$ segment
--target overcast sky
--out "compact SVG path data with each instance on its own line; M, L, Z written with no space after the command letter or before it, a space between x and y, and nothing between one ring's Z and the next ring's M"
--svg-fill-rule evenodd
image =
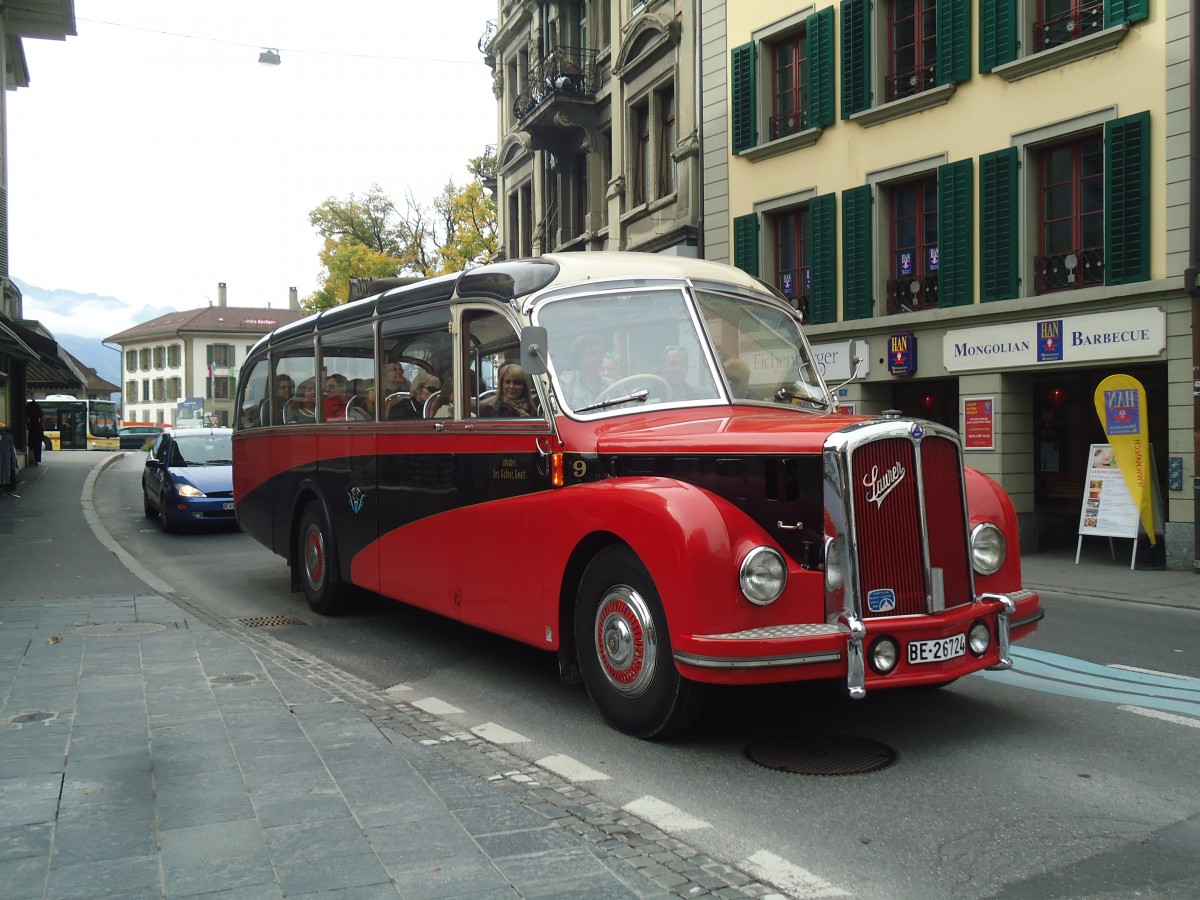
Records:
M218 282L226 282L229 306L284 306L290 285L305 296L317 288L319 243L307 214L326 198L365 193L376 182L399 203L408 191L427 204L448 180L467 181L466 161L497 141L491 73L476 45L489 20L497 17L497 0L336 0L75 0L78 34L63 41L24 40L31 86L7 94L10 272L32 286L117 298L115 304L80 304L70 320L27 295L24 314L56 330L102 338L172 308L194 308L216 300ZM277 48L282 64L270 67L257 62L262 48Z

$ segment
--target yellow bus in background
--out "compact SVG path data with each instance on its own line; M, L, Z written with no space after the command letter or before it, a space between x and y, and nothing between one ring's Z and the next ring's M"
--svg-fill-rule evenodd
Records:
M78 399L70 395L51 395L37 401L43 410L44 430L43 448L47 450L119 450L117 403L113 401Z

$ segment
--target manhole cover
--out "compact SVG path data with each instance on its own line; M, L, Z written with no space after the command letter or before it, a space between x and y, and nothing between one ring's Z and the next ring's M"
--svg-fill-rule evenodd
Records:
M898 757L896 751L881 743L855 736L814 734L773 736L757 740L748 745L744 752L748 759L763 767L794 774L826 776L840 776L865 773L883 769L893 764Z
M33 712L14 717L10 721L17 724L31 723L44 721L55 718L56 714L49 712Z
M294 626L305 625L306 623L302 621L286 615L272 615L265 616L241 618L234 621L246 627L255 628L265 628L287 626Z
M242 673L240 674L226 674L216 675L209 678L210 683L225 684L240 684L253 682L257 680L257 676L253 674Z
M160 632L166 630L167 626L159 623L139 622L127 623L92 624L76 626L75 633L90 636L109 636L142 635Z

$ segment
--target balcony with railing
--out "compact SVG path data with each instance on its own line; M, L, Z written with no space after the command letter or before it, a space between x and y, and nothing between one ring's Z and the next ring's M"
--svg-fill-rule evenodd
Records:
M786 113L773 116L769 119L770 140L774 140L798 133L807 127L807 109L803 107Z
M1097 2L1083 3L1057 15L1049 17L1034 24L1034 53L1060 46L1088 35L1100 32L1104 29L1104 0L1097 0Z
M496 20L489 20L485 25L485 29L478 42L478 49L484 55L486 64L494 68L495 61L491 46L499 25Z
M801 266L800 268L777 272L777 285L780 290L799 313L803 323L809 323L809 309L811 285L811 266Z
M519 122L541 114L542 110L556 110L563 103L574 104L593 101L600 84L596 50L572 47L556 47L533 67L524 81L514 103L513 113Z
M938 308L938 273L927 275L910 277L887 281L887 314L898 314Z
M891 101L906 98L933 88L937 86L937 78L936 65L931 64L892 73L885 80L885 95L887 101Z
M1046 256L1036 256L1034 260L1036 293L1041 294L1104 284L1104 251L1102 247L1073 250Z

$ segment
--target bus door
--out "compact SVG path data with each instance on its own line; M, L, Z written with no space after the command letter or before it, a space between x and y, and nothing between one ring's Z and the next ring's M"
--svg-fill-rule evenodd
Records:
M452 426L459 458L457 472L464 513L464 526L457 543L459 554L460 616L464 621L535 645L544 643L547 624L557 630L556 617L548 623L543 603L541 528L546 527L538 513L538 495L549 488L547 463L537 448L549 446L549 427L533 390L532 382L519 367L520 350L518 334L507 316L491 310L466 309L462 315L462 349L459 367L463 407Z
M66 450L86 448L86 434L85 411L82 405L78 407L63 405L59 411L59 437L60 449Z

